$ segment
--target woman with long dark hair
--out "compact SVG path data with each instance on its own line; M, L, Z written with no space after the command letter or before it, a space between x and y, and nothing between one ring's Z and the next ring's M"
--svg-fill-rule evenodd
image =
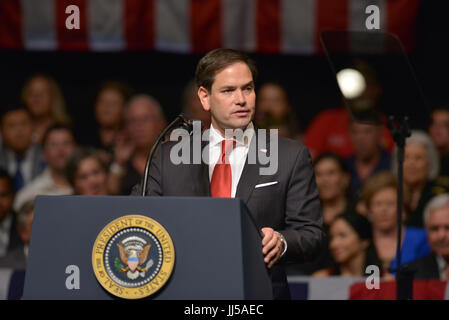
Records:
M376 265L382 271L381 263L377 256L372 240L372 232L370 222L362 215L355 213L345 213L335 218L331 224L329 230L330 237L329 248L334 261L333 265L329 268L320 270L313 274L314 277L338 276L353 277L361 277L365 276L365 271L368 265Z

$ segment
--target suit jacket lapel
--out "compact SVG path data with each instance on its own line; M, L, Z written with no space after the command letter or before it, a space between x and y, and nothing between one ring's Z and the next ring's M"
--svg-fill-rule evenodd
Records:
M194 185L194 192L195 196L202 196L206 197L210 196L210 187L209 172L209 168L208 164L201 160L201 164L195 164L198 170L190 170L191 176L191 180ZM208 141L202 141L202 146L201 150L203 151L206 146L208 146Z
M246 203L248 203L250 197L256 185L260 178L259 170L261 166L259 160L262 152L259 148L259 142L257 136L257 129L258 128L254 127L255 132L248 151L248 154L237 188L235 197L242 199ZM257 153L256 163L249 163L250 156L249 155L255 152ZM269 142L266 146L266 151L269 152Z

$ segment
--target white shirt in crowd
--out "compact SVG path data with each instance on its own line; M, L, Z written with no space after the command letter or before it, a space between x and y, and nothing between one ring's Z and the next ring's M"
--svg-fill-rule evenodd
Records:
M73 189L70 187L63 187L55 184L51 176L50 169L46 168L44 171L27 185L20 190L16 195L13 207L16 212L19 211L23 204L30 200L34 200L37 195L68 195L73 194Z

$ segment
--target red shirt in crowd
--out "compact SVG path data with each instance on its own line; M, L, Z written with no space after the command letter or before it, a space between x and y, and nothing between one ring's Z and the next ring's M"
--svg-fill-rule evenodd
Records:
M349 135L350 116L345 108L337 108L320 112L313 120L308 127L305 134L303 143L310 149L312 157L314 157L325 151L335 152L344 158L347 158L353 154L353 147ZM394 142L388 129L384 126L383 131L382 144L390 153L394 147Z

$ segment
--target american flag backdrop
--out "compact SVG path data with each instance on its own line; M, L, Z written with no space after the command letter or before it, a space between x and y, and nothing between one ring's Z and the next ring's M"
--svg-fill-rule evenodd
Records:
M380 30L398 35L407 51L413 50L414 44L416 21L420 0L158 0L0 0L0 48L31 50L93 51L149 50L183 53L201 53L217 47L226 47L252 52L290 54L312 54L321 53L322 49L319 38L320 32L327 30L346 30L359 31L366 30L365 21L369 15L364 11L368 5L377 5L380 10ZM77 5L80 10L80 30L68 30L64 24L68 16L65 9L70 5Z

